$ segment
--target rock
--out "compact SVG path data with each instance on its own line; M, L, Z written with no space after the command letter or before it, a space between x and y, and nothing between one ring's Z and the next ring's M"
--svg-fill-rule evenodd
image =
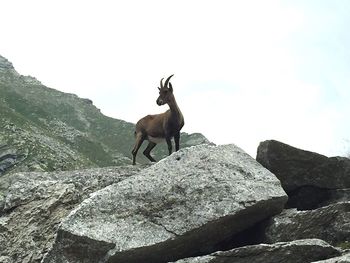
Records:
M184 259L176 261L176 263L252 263L250 262L259 263L307 263L315 260L326 259L336 255L340 255L340 251L321 240L315 239L306 239L304 240L298 240L290 242L283 242L269 245L265 244L262 244L237 248L229 251L214 253L208 256Z
M0 71L5 70L13 70L14 68L11 62L9 61L4 57L0 55Z
M287 205L289 207L294 207L300 210L307 210L314 209L336 203L350 201L350 188L342 189L322 189L317 187L309 186L303 186L292 192L289 195L289 199Z
M17 161L21 159L21 157L14 148L10 148L6 145L1 145L0 148L0 176L3 174L17 163Z
M277 176L281 180L282 186L289 196L288 207L295 207L302 210L307 209L313 209L319 207L323 203L327 203L327 200L332 193L328 189L341 189L350 188L350 159L342 157L335 157L329 158L325 156L315 153L298 149L274 140L269 140L259 144L256 160Z
M42 85L42 84L39 80L34 77L30 76L20 76L22 80L28 84L35 85Z
M342 189L328 190L328 198L323 202L319 204L322 206L326 206L335 203L346 202L350 202L350 188L345 188L347 189Z
M350 159L342 157L333 157L329 158L319 154L298 149L288 145L273 140L263 142L258 146L257 161L276 175L281 181L283 188L288 192L292 191L302 186L310 185L316 187L329 189L350 188L350 177L348 176L350 172Z
M331 200L331 191L336 191L334 190L320 188L312 186L301 186L295 190L288 193L289 199L287 203L286 208L296 208L299 210L308 210L315 209L322 206L326 203L337 202L337 200Z
M60 226L57 237L52 249L42 262L126 262L131 263L135 262L152 263L173 261L181 258L211 253L216 244L226 239L264 219L280 212L284 205L287 197L276 177L239 148L233 145L216 146L203 145L183 149L167 158L142 171L138 175L134 176L96 192L69 215Z
M306 211L298 211L295 209L289 209L285 210L280 214L270 219L265 230L265 242L270 243L300 239L313 238L318 238L324 240L333 245L338 245L343 242L350 241L350 202L346 202L344 203L340 203L334 204L314 210Z
M183 147L188 147L196 145L205 144L209 144L216 145L212 143L200 133L195 133L189 134L184 132L181 134L182 146Z
M54 241L58 227L61 222L69 213L72 210L92 193L113 183L116 183L138 172L142 168L138 167L126 166L122 167L105 168L65 172L43 173L35 172L29 173L7 174L0 178L0 201L3 200L0 210L0 255L7 259L0 262L7 262L11 263L24 262L40 262Z
M311 262L314 263L349 263L350 261L350 253L348 253L344 255L339 257L336 257L324 260L317 261Z
M5 263L11 263L11 259L9 257L5 256L0 256L0 262Z
M18 155L14 154L12 155L6 155L0 156L0 176L12 167L17 163Z
M0 207L5 211L10 210L16 207L38 199L45 199L55 193L57 189L51 189L54 188L61 188L56 185L60 184L65 187L68 185L73 185L79 192L82 197L86 198L90 193L122 180L129 176L134 174L141 170L143 166L119 166L121 167L101 168L60 172L45 172L41 173L37 172L21 173L6 175L0 179L0 195L2 195L5 201L4 207Z
M93 105L93 101L87 98L84 98L82 99L85 103Z

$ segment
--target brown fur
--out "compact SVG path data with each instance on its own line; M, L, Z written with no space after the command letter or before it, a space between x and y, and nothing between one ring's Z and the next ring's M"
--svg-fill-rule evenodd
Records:
M147 147L143 153L150 161L155 162L155 159L150 154L151 151L156 145L160 139L165 139L168 145L169 155L172 153L172 146L171 139L174 138L176 151L179 151L180 131L184 125L184 119L173 94L173 89L171 84L169 81L173 74L166 81L164 87L161 79L161 88L159 88L159 96L156 103L160 106L165 104L169 105L170 109L163 113L154 115L148 115L139 120L136 125L135 134L136 142L132 151L133 159L133 164L136 164L136 156L138 151L144 140L148 140L149 142Z

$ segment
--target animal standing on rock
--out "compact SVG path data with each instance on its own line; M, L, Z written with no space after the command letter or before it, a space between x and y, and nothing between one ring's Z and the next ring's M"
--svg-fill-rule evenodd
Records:
M136 142L132 151L133 159L133 165L136 165L136 156L138 151L144 140L148 140L148 145L143 153L152 163L156 161L150 154L151 150L160 142L165 140L168 146L169 156L172 152L172 144L171 139L174 138L176 151L179 151L180 131L184 125L184 118L177 104L173 93L173 89L172 85L169 81L173 75L168 77L163 86L163 77L160 82L159 96L156 102L159 106L161 106L167 103L170 109L163 113L154 115L148 115L139 120L136 125L135 134Z

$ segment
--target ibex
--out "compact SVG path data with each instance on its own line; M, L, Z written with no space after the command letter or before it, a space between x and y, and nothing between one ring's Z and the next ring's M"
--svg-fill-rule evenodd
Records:
M172 144L171 139L174 138L176 151L179 151L180 131L184 125L184 118L176 102L173 92L173 88L170 82L169 82L172 75L168 77L163 86L163 77L160 82L159 96L156 102L159 106L166 104L168 105L170 109L163 113L154 115L148 115L139 120L136 125L135 134L136 142L132 151L133 159L133 165L136 165L136 156L138 151L144 140L148 140L148 145L143 153L152 163L156 161L150 154L151 150L161 141L165 140L168 146L169 156L172 152Z

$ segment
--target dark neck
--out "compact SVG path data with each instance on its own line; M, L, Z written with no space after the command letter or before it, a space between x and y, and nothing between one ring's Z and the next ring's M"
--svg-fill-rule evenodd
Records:
M169 107L171 111L171 113L178 117L182 115L182 114L176 102L175 98L174 96L172 100L168 102Z

